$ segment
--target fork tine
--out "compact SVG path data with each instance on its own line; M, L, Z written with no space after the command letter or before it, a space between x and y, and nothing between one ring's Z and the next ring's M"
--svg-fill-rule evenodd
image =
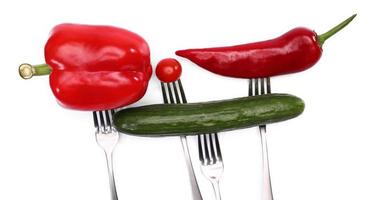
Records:
M261 82L260 86L256 86L259 88L260 88L260 93L256 94L258 95L262 95L266 94L265 91L265 79L267 78L260 78L260 84ZM266 125L260 125L259 128L264 130L266 133ZM266 82L267 84L267 81Z
M183 104L184 103L187 103L187 101L184 91L181 80L179 78L178 81L177 80L179 87L182 99Z
M202 142L201 137L204 135L198 135L198 144L199 158L201 162L201 163L205 163L204 160L204 158L202 146Z
M110 111L107 110L103 111L105 115L106 123L108 127L111 127L111 119L109 113L109 112Z
M102 111L97 111L99 115L99 122L100 124L98 125L104 128L104 131L106 129L106 125L104 119Z
M252 86L253 82L252 84L253 80L251 79L249 79L249 91L248 92L249 96L253 96L253 84Z
M174 94L177 104L180 104L181 103L180 100L178 93L178 90L175 82L172 83L172 84L174 92Z
M217 147L214 146L213 137L212 139L213 134L209 134L208 137L209 135L208 139L209 137L209 143L211 155L212 162L213 164L217 162L216 149Z
M219 161L222 161L222 156L219 142L218 135L219 134L213 134L215 139L215 143L216 147L217 157Z
M95 129L96 127L98 130L99 125L97 115L97 111L93 111L93 116Z
M255 95L259 95L259 88L258 85L259 87L259 82L257 78L255 80Z
M208 164L210 164L212 159L211 160L211 156L209 152L208 143L208 134L203 134L204 142L204 151L205 159L206 159Z
M170 83L167 83L167 87L169 96L170 103L173 104L175 103L172 90L171 89Z
M113 117L116 111L113 109L109 110L108 109L109 116L110 122L109 120L110 124L109 122L110 125L110 128L113 129L115 129L113 123Z
M162 91L163 99L164 103L167 104L168 104L168 101L165 87L165 83L161 82L160 81Z
M265 88L264 83L265 85L265 79L263 78L260 79L261 83L261 87L260 94L261 95L265 94Z
M267 94L270 94L271 92L271 86L270 81L270 77L268 77L266 78L267 90Z

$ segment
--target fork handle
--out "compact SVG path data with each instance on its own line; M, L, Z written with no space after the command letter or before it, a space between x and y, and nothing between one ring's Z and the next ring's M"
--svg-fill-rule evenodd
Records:
M111 194L111 199L114 200L118 200L118 198L117 194L115 181L114 176L113 167L112 152L109 152L105 151L106 158L108 171L109 177L110 190Z
M221 200L221 195L219 183L218 179L213 179L215 180L211 180L212 185L215 193L216 200Z
M266 133L265 129L261 129L260 127L260 131L262 150L263 168L263 183L262 200L273 200L272 188L271 184L271 180L269 166L268 151L267 146Z
M192 166L191 158L188 145L187 138L186 136L182 136L180 137L184 153L187 166L188 170L189 178L191 186L193 200L203 200L197 181L194 171L193 164Z

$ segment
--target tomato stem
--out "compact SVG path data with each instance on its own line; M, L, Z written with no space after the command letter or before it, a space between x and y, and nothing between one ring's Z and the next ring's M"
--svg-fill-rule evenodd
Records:
M333 35L338 32L346 26L355 18L357 14L355 14L353 15L342 22L328 31L322 34L317 36L318 38L318 42L320 46L321 47L322 47L325 41Z
M33 77L34 76L38 76L47 75L51 73L51 68L46 64L33 65L26 63L19 65L19 72L20 76L24 79L29 79Z

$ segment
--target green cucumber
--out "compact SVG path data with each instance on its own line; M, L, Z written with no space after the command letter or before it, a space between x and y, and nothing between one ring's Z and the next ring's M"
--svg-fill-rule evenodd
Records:
M295 117L301 114L304 109L304 104L303 100L295 96L286 94L269 94L265 95L238 98L227 100L206 102L200 103L176 104L158 104L124 109L116 113L113 118L114 124L118 131L128 134L140 136L163 136L192 135L225 131L262 125L287 120Z

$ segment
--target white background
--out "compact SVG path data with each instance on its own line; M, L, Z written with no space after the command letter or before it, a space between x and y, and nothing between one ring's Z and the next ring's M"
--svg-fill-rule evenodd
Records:
M305 99L306 111L298 118L289 121L268 126L268 144L275 200L332 200L373 199L374 162L372 154L374 150L372 80L374 34L373 29L373 7L365 0L335 1L318 0L308 1L277 0L257 1L144 1L79 1L75 0L55 1L27 1L15 0L0 2L0 40L1 76L0 121L1 128L0 147L0 199L5 200L31 199L48 200L86 199L93 200L109 199L109 189L104 154L96 144L91 113L63 109L56 102L49 88L48 77L41 77L26 81L19 78L17 70L20 63L27 62L35 64L44 62L43 48L50 30L54 25L65 22L114 25L134 31L143 36L150 44L153 66L164 57L175 57L174 50L187 48L231 45L252 42L276 37L297 26L310 27L320 34L355 13L359 15L349 26L326 42L322 58L313 68L301 73L272 78L273 91L293 94ZM158 199L169 200L191 200L187 174L179 138L140 138L122 135L114 157L119 199L141 200ZM220 134L225 166L225 171L221 182L223 199L260 199L261 177L260 139L256 128ZM187 60L178 58L183 66L182 78L189 102L194 102L237 97L247 95L247 80L225 78L201 69ZM162 99L158 80L153 76L146 95L137 105L160 103ZM197 170L199 181L202 186L204 200L214 199L211 187ZM194 153L193 159L197 168L196 142L192 140Z

